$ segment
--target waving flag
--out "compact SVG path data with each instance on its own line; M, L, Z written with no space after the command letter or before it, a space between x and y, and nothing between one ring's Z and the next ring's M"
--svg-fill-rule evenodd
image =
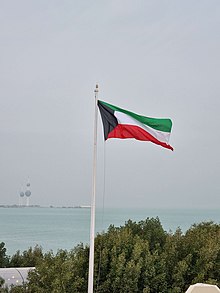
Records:
M102 101L98 100L98 105L103 123L104 135L105 140L112 138L116 138L123 139L132 138L143 141L150 141L163 147L173 150L172 146L168 145L172 126L172 120L165 118L153 118L142 116L107 103Z

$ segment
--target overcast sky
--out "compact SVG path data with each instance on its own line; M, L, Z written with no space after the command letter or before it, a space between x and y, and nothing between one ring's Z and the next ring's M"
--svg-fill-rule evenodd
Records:
M179 207L220 208L220 157L219 153L220 137L220 81L220 0L152 1L119 0L103 1L14 0L10 1L2 0L0 4L0 183L0 204L18 204L19 192L26 190L26 183L30 181L32 194L30 203L34 204L59 206L89 204L92 190L93 137L94 111L94 90L96 83L100 84L99 99L143 115L153 117L168 117L172 119L173 125L170 143L174 148L174 152L151 143L131 140L109 140L104 144L100 115L98 119L98 144L97 207L102 205L103 190L105 184L105 207L115 207L119 206L134 207L157 207L168 208Z

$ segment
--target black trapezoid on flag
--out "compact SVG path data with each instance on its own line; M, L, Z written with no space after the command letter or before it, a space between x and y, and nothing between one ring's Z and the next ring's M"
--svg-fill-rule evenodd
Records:
M106 105L100 101L98 99L98 105L99 109L103 124L104 135L104 139L106 140L108 139L108 135L118 124L117 118L114 115L114 111Z

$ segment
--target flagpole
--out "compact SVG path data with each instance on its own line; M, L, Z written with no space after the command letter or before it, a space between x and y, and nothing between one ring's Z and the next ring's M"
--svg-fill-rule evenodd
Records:
M93 289L94 269L94 248L95 228L95 206L96 186L96 175L97 155L97 122L98 110L97 106L98 94L98 83L94 91L95 93L95 109L94 130L94 137L93 158L93 184L92 188L91 207L91 212L90 233L90 241L89 262L89 266L88 285L88 293L93 293Z

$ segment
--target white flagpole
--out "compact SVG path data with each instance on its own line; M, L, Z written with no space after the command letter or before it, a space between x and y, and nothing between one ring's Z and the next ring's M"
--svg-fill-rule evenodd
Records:
M88 286L88 293L93 293L93 289L94 269L94 248L95 228L95 205L96 185L96 175L97 155L97 122L98 110L97 106L98 96L98 85L96 85L95 94L95 110L94 131L94 139L93 160L93 185L91 203L91 213L90 234L90 244L89 261L89 265Z

